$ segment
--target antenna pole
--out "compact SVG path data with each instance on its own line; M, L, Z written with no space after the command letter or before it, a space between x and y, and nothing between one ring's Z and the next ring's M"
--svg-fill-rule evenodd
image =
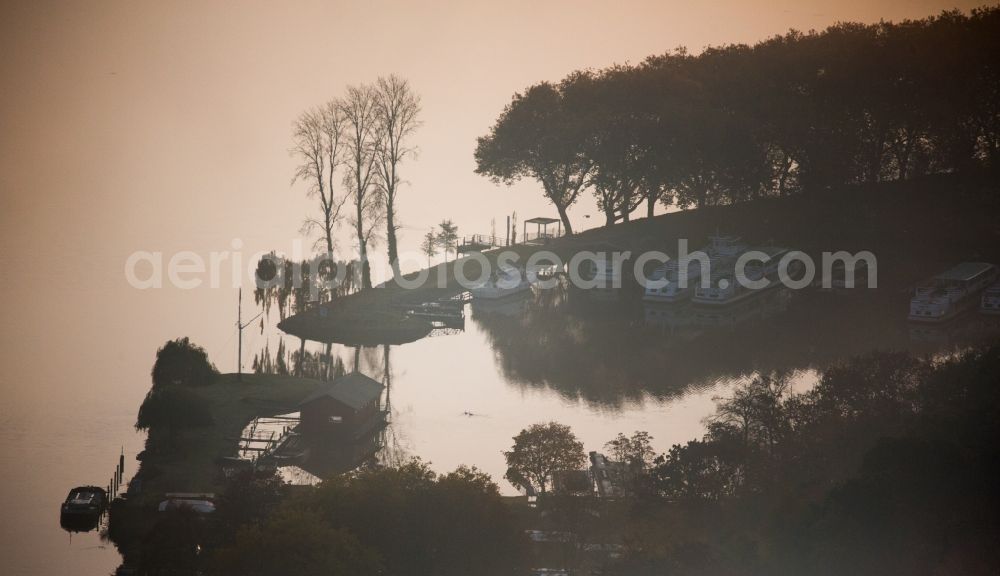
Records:
M238 296L238 320L237 324L239 333L238 338L239 341L238 346L238 375L237 380L241 382L242 380L242 332L244 327L242 323L241 313L242 289L240 286Z

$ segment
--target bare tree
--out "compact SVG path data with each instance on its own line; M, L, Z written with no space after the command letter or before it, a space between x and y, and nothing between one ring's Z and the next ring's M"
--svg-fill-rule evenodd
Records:
M341 210L347 200L347 196L338 199L334 193L334 176L342 160L343 120L336 101L331 101L321 106L304 112L293 122L293 146L290 154L300 160L292 180L292 184L301 181L307 183L309 196L319 199L320 216L305 219L303 233L309 234L318 227L324 235L317 241L317 248L325 242L326 254L333 256L333 232L340 218Z
M378 147L377 176L377 185L384 198L388 257L395 276L400 275L396 234L398 227L396 221L396 197L401 181L398 169L399 165L406 156L415 154L416 148L407 146L406 140L419 126L420 98L413 91L408 81L393 75L378 78L375 86L378 120L380 125L381 139Z
M378 148L381 140L380 125L378 119L378 101L375 89L371 85L348 86L346 95L339 103L338 108L343 117L344 123L347 171L344 178L354 209L352 221L357 237L362 279L361 290L372 288L370 265L368 261L368 251L369 243L380 223L383 212L383 197L374 186L377 172Z

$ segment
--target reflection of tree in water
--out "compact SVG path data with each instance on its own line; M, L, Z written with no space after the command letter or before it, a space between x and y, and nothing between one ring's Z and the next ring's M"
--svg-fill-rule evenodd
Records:
M272 306L277 306L279 319L284 319L291 314L304 311L312 302L327 302L354 292L356 287L355 268L353 262L311 261L294 262L272 252L261 258L257 265L256 276L264 286L255 288L254 294L255 302L263 308L265 313L269 316ZM316 266L319 270L314 273Z
M374 441L374 452L363 445L369 440L364 438L359 446L339 446L324 442L315 443L311 446L312 454L310 463L303 467L316 471L341 472L373 463L389 466L401 465L408 457L403 438L394 423L394 414L391 401L393 381L390 345L340 348L335 353L333 344L323 344L320 351L308 351L303 341L297 350L289 350L280 338L276 350L272 351L268 345L254 357L253 368L256 373L290 375L328 381L347 373L348 369L361 372L382 383L384 387L380 408L387 413L387 426L379 430ZM341 352L348 358L341 358Z
M307 351L303 340L297 350L287 350L283 338L279 338L277 348L272 352L270 348L270 342L266 343L264 349L254 354L252 366L254 373L263 374L290 375L321 380L331 380L346 373L345 364L339 355L333 355L332 344L325 344L321 351Z
M550 290L543 290L527 304L524 312L504 313L485 307L473 307L473 317L486 333L495 352L497 362L507 379L524 384L549 386L569 398L580 398L603 405L616 406L627 400L638 400L662 380L659 368L663 363L663 358L642 358L648 347L640 326L633 330L618 304L609 303L585 311L577 302L579 294L561 286ZM675 394L681 390L660 390L665 394Z
M383 407L387 415L387 425L381 432L380 444L381 449L377 457L379 464L387 466L401 466L409 457L408 451L404 448L400 430L394 425L395 419L391 401L392 397L393 372L391 364L391 345L383 345L381 349L382 363L380 373L376 379L381 381L385 387Z
M894 294L866 293L842 298L823 294L770 292L740 307L688 309L695 325L678 332L645 323L643 305L638 302L602 302L592 300L587 292L561 287L542 291L520 312L498 313L487 308L473 307L474 318L486 333L505 378L523 385L548 387L571 399L580 399L607 407L620 407L624 402L640 400L647 394L666 399L724 379L743 378L753 374L813 369L823 370L832 363L874 349L915 350L926 353L940 353L943 347L910 341L902 311L891 305ZM949 348L962 348L967 342L948 342Z

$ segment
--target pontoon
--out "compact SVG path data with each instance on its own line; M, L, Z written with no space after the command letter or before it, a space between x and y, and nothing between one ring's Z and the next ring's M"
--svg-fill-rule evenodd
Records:
M976 297L997 279L997 268L993 264L978 262L965 262L931 278L916 287L914 296L911 298L908 319L912 321L927 322L942 322L953 318L977 304L980 299Z

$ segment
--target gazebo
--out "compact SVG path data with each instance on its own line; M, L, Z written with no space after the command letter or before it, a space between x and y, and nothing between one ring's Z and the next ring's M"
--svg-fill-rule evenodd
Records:
M524 229L523 242L536 241L543 242L551 238L562 236L561 226L561 222L558 218L542 217L535 217L524 221ZM532 237L527 232L527 227L530 223L536 225L536 234ZM554 235L548 231L548 226L552 224L557 224L557 230Z

